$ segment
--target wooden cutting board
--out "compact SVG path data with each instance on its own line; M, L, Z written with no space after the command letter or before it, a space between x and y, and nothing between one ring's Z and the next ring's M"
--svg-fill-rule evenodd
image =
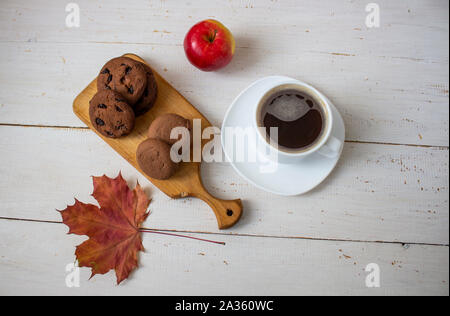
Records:
M124 137L116 139L107 138L98 133L92 125L89 118L89 102L97 91L96 79L91 82L75 99L73 105L73 111L84 123L123 157L147 178L158 188L170 197L176 199L180 198L195 197L204 201L211 207L215 214L220 229L225 229L231 227L240 219L243 209L242 204L240 199L234 200L221 200L211 195L203 186L200 173L200 163L191 162L187 163L182 162L179 169L175 175L167 180L159 180L151 178L144 173L139 167L136 158L136 150L139 144L146 139L147 130L153 120L161 114L170 113L176 113L190 120L197 119L201 119L202 132L205 127L211 126L210 122L193 106L165 80L156 72L153 70L158 86L158 97L155 106L146 114L136 119L135 127L132 133ZM145 63L144 59L132 54L126 54L125 56L139 61ZM203 147L208 140L202 140L202 147Z

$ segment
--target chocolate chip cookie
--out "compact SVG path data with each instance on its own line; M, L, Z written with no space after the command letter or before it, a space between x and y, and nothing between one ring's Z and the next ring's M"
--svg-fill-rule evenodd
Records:
M97 80L97 86L98 90L112 90L121 94L131 106L132 105L136 104L143 94L147 86L147 73L143 64L128 57L119 57L111 60L105 64L101 70Z
M178 163L172 161L170 155L170 145L160 140L154 139L147 139L139 145L136 154L137 161L142 171L152 178L162 180L168 179L177 171L178 167Z
M136 117L144 114L150 110L156 102L158 90L156 81L153 73L150 67L144 64L143 64L146 71L147 79L147 85L144 91L142 97L138 101L133 107Z
M135 116L132 109L120 94L111 90L102 90L95 95L90 102L89 113L91 122L95 129L103 135L112 138L117 138L129 134L133 129L135 120Z
M150 126L147 134L149 138L153 138L161 140L171 145L172 145L182 138L180 134L177 139L171 139L171 133L174 128L179 127L183 127L189 130L191 135L191 122L183 117L176 114L170 113L159 116L154 120Z

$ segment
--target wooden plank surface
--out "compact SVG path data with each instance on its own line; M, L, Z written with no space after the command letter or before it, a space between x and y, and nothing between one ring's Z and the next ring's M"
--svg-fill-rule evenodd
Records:
M262 295L279 294L448 295L449 191L449 2L445 0L379 1L382 27L369 29L365 25L367 1L229 0L138 0L125 4L118 0L80 0L81 28L65 27L65 3L58 0L1 0L0 6L0 216L0 294L121 294ZM291 76L308 82L320 89L334 102L344 117L347 131L345 148L339 166L322 185L304 196L287 198L265 193L246 183L226 163L202 165L205 187L222 199L243 198L245 211L240 223L225 234L217 230L214 216L203 202L194 199L172 200L155 188L130 165L97 137L72 113L72 101L97 73L106 60L126 53L135 53L142 56L215 125L219 127L230 103L241 90L260 77L277 74ZM66 226L42 221L61 221L56 210L72 203L75 196L83 201L93 202L91 175L116 176L120 169L132 187L138 179L153 199L146 227L184 232L227 242L225 247L165 236L146 235L143 243L149 251L141 256L141 268L122 286L114 286L114 275L98 276L88 283L89 271L81 269L81 289L69 289L64 284L66 264L73 262L74 247L84 238L65 235ZM183 54L182 39L191 25L206 18L215 18L225 23L236 36L237 53L230 66L216 73L202 73L191 66ZM366 289L364 267L373 262L380 265L382 285L380 289Z
M228 164L203 164L203 177L206 188L220 198L229 199L242 198L245 211L241 221L227 233L235 233L274 236L324 238L352 240L409 242L439 244L448 244L449 206L448 163L449 149L346 143L343 156L336 170L320 187L305 195L294 197L282 197L264 192L250 185L236 174ZM218 232L214 216L203 202L191 199L171 200L153 186L130 165L92 132L87 130L10 127L0 127L0 152L4 152L0 169L2 176L0 183L1 217L59 221L60 217L55 208L62 209L73 202L73 198L95 202L90 196L92 192L91 175L99 176L105 173L114 178L120 170L133 187L137 178L153 198L151 207L152 213L146 224L152 228L209 232ZM10 168L11 164L21 168Z
M114 273L95 277L89 281L89 269L80 269L80 288L67 288L65 282L67 274L64 267L74 261L74 247L83 241L84 237L65 235L67 228L59 224L0 221L2 236L0 240L0 295L13 294L100 295L321 295L448 295L449 269L448 247L412 245L407 249L397 244L364 243L232 236L215 236L217 240L226 242L226 246L213 245L187 240L154 235L145 235L143 244L147 251L140 256L140 268L120 286L116 286ZM371 262L380 266L381 288L366 288L365 281L367 274L364 269ZM205 235L193 235L201 238Z
M448 46L448 1L410 1L406 3L382 1L383 28L369 30L364 26L365 14L365 2L304 2L288 1L278 2L262 1L247 10L243 2L198 1L190 5L172 1L137 1L125 11L120 1L80 1L80 7L86 15L79 29L67 29L63 23L61 2L40 0L31 2L5 2L0 13L0 39L3 48L0 64L5 70L0 76L2 113L0 123L77 126L82 124L61 106L61 101L68 102L95 74L106 59L129 52L137 53L150 62L183 94L215 125L220 124L227 107L238 93L253 81L263 76L277 74L286 75L307 81L319 88L332 99L343 114L348 130L347 140L448 146L449 131L448 122ZM237 36L238 49L235 60L229 67L219 73L205 74L196 70L187 62L181 45L184 34L192 23L206 16L213 16L224 21ZM23 85L32 87L24 97L27 102L20 102L15 96L20 93ZM46 68L46 76L52 81L40 80L40 72L32 70ZM43 109L40 114L28 109L37 103ZM266 11L274 12L275 21L268 21ZM146 31L128 32L138 26ZM55 55L60 63L53 67ZM46 111L54 111L52 116L45 115ZM45 15L46 23L39 22ZM276 22L282 15L283 23ZM116 20L106 22L108 17ZM28 74L24 79L22 73Z

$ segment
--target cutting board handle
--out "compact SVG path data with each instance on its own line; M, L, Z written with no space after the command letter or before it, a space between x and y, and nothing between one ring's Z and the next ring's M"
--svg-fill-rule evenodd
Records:
M205 190L204 191L193 195L198 198L205 202L211 207L215 214L218 224L219 229L226 229L231 227L235 225L239 220L242 215L243 209L242 203L240 199L234 200L225 200L219 199L213 196Z
M224 200L216 198L207 191L202 182L199 170L194 177L196 178L191 180L196 183L191 187L195 188L195 192L191 192L186 195L201 199L205 202L211 207L215 214L218 224L219 229L225 229L229 228L233 226L238 222L242 215L243 211L243 207L242 203L240 199L232 200Z

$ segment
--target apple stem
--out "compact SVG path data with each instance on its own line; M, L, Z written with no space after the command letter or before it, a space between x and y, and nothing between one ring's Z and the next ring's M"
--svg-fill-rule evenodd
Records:
M216 30L215 29L213 34L210 34L209 41L211 43L213 43L217 35L218 31Z
M145 233L149 233L165 235L185 238L197 240L216 244L225 245L225 242L214 241L206 239L199 238L195 237L177 234L165 232L157 231L149 229L143 228L138 231Z

